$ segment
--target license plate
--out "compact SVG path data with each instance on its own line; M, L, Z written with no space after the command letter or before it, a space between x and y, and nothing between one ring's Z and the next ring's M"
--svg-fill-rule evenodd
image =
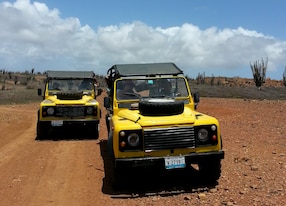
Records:
M168 169L183 168L187 167L186 166L185 159L184 157L177 156L175 157L165 157L165 168Z
M52 120L51 125L54 126L63 126L63 120Z

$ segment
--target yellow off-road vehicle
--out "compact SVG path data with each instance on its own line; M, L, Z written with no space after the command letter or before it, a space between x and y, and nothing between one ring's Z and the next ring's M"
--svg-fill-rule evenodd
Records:
M47 77L46 77L44 90L42 95L42 89L38 89L38 95L43 97L43 101L40 103L40 107L38 111L37 132L37 139L42 139L46 137L53 128L66 127L74 128L78 127L83 131L88 131L92 136L90 137L97 139L99 131L99 126L101 114L100 106L96 98L96 96L100 95L102 91L96 84L95 74L91 71L47 71Z
M148 64L118 64L111 67L107 72L107 83L109 92L109 96L104 98L104 105L108 112L106 119L107 127L109 135L108 140L108 150L114 162L115 175L124 169L139 168L146 167L155 168L161 168L168 170L191 167L194 163L199 169L199 173L206 179L210 181L215 181L219 179L221 172L221 161L224 157L224 152L222 149L222 141L218 119L196 111L196 107L199 101L199 94L195 92L192 96L187 80L182 71L173 63L150 63Z

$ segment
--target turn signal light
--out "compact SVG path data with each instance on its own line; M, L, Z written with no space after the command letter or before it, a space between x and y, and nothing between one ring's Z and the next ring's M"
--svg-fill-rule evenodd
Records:
M215 135L213 135L212 138L213 141L217 141L217 136Z
M123 149L126 145L126 144L123 140L121 143L120 141L120 145Z

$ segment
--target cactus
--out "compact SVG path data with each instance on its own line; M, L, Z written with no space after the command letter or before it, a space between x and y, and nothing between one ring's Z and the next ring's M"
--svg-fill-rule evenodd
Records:
M265 62L262 58L262 60L261 62L257 61L253 64L250 63L250 67L251 67L255 84L258 88L260 90L264 82L265 84L266 74L267 67L268 61L268 59L267 58Z

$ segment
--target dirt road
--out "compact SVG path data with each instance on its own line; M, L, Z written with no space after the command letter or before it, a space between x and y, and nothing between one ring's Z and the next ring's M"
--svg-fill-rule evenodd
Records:
M134 175L132 181L127 182L123 190L116 190L112 189L108 176L109 171L106 148L106 132L103 118L101 124L99 140L88 140L83 137L75 137L59 140L35 141L36 131L36 117L38 104L4 106L0 106L0 206L21 205L35 206L42 205L85 205L139 205L221 205L286 205L286 131L285 116L286 101L275 101L220 99L202 98L198 110L205 113L215 116L220 120L226 156L222 163L222 175L217 185L204 185L189 175L174 172L169 174L160 175L153 179L151 173L146 174L147 177L141 177L145 174ZM140 182L139 187L133 187L138 178L145 180ZM68 137L75 134L63 133ZM102 106L102 96L100 100Z

